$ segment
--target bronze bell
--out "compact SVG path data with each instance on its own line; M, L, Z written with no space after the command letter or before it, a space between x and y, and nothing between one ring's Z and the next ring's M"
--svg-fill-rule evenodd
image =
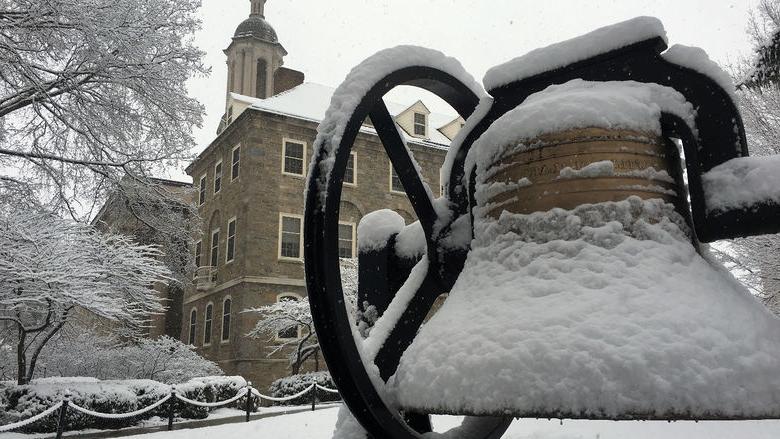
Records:
M501 183L515 185L515 190L497 193L483 202L490 206L488 214L497 218L503 210L513 213L522 214L547 211L553 208L572 209L580 205L623 200L633 195L644 199L659 198L678 207L683 214L687 209L687 201L679 196L684 185L682 181L679 151L672 142L656 134L620 129L589 127L542 135L527 142L538 146L529 151L515 153L501 159L494 167L498 170L485 178L487 184ZM528 182L526 186L517 182Z

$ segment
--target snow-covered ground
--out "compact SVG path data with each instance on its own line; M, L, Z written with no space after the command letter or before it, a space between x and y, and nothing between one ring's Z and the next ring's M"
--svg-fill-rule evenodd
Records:
M780 437L780 421L688 422L625 422L591 421L525 420L516 420L503 438L508 439L711 439L775 439ZM334 407L313 412L305 412L263 419L246 423L240 423L193 429L176 430L172 432L162 432L126 437L130 439L201 439L255 437L264 437L278 439L330 439L335 425L338 409ZM457 425L461 420L456 417L436 416L434 420L435 430L441 431ZM0 438L8 439L13 436L0 434ZM30 437L22 435L13 435L17 437Z

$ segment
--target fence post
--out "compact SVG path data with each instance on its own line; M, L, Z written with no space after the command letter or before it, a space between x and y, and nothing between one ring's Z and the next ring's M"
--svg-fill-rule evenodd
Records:
M312 411L316 410L315 409L316 400L317 394L317 386L315 381L313 388L312 386L311 394L312 392L312 402L311 400Z
M176 402L175 393L176 391L174 386L172 386L171 389L170 397L168 405L168 424L167 431L173 431L174 412L175 402Z
M244 422L249 422L250 418L250 413L252 406L252 388L251 381L247 381L247 387L246 385L247 392L245 405L246 417L246 421Z
M67 389L66 391L62 406L60 408L58 420L56 439L61 439L63 434L66 418L67 411L71 396L71 394Z

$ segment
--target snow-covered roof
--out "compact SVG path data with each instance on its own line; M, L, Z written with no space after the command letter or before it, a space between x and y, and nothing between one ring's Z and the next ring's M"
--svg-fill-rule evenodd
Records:
M324 119L325 113L329 106L335 88L311 82L306 82L287 91L265 99L251 97L234 93L229 93L232 99L248 104L249 108L302 119L319 123ZM457 118L457 115L436 113L432 112L428 115L429 129L429 139L416 138L401 130L404 134L406 142L438 147L449 146L451 140L438 130L447 125ZM393 117L398 116L411 106L385 100L388 110ZM368 127L364 127L364 131L376 132Z

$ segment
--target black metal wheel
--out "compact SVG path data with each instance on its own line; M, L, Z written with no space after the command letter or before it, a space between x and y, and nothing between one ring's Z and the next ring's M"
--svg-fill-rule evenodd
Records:
M387 404L375 387L358 350L353 333L355 329L348 316L342 290L338 254L338 222L343 178L352 145L365 118L369 116L395 169L426 235L428 266L426 275L403 314L376 356L375 363L385 381L395 372L403 352L411 343L436 298L448 290L439 275L441 271L434 226L438 215L411 158L381 97L397 85L412 85L428 90L445 100L465 119L472 113L478 102L478 96L455 77L435 68L416 66L394 71L378 82L364 97L351 116L337 149L335 160L325 187L319 184L322 161L326 159L325 155L314 157L306 198L305 237L305 264L308 293L320 345L334 380L345 402L355 417L374 438L402 439L421 438L423 433L431 431L427 414L402 413ZM489 439L501 437L511 422L511 418L468 419L458 432L465 437ZM325 206L319 206L323 194Z

